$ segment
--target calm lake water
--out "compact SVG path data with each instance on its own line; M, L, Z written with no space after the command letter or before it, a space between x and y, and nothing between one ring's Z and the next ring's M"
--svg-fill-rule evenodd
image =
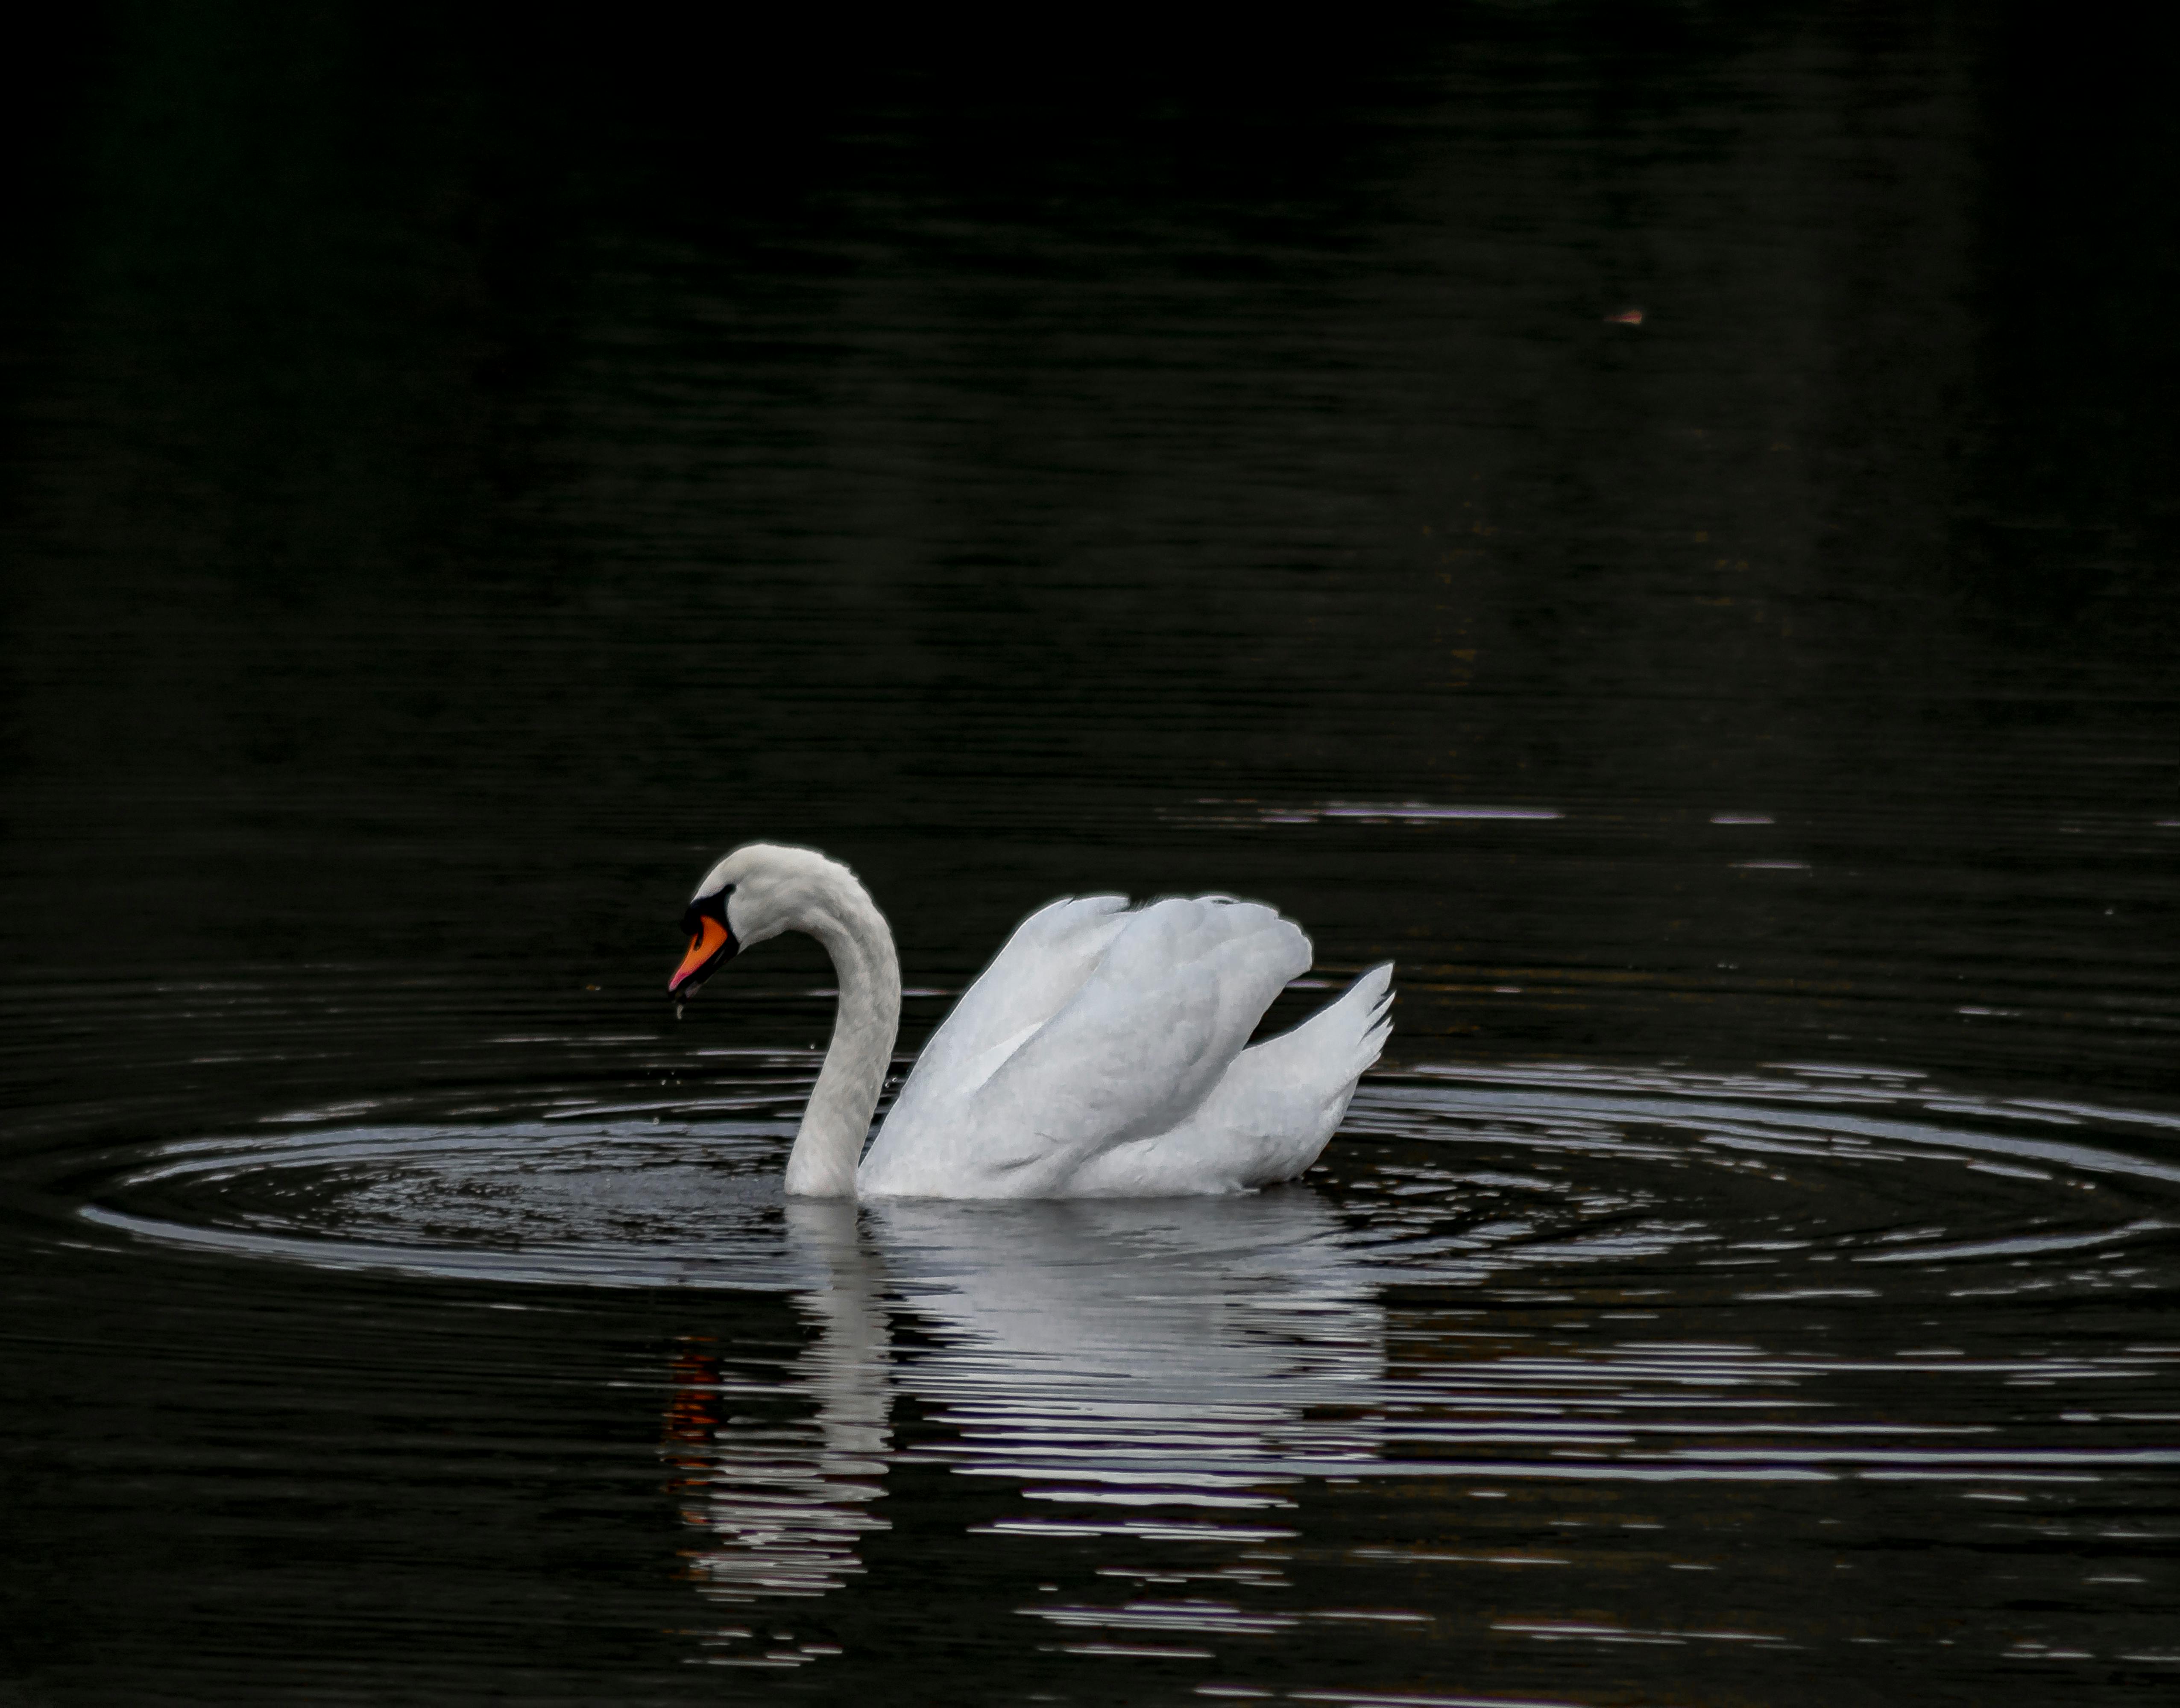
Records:
M0 297L0 1704L1255 1700L1417 1705L2169 1703L2180 1680L2180 125L2148 52L1953 13L1482 6L1350 41L938 40L533 16L507 30L339 5L133 12L70 27L15 110ZM735 962L677 1025L663 992L690 886L729 845L806 841L851 861L893 918L910 989L904 1060L1019 916L1055 893L1223 890L1274 901L1312 931L1319 964L1274 1024L1379 958L1400 964L1395 1042L1307 1181L1239 1201L854 1207L785 1202L778 1176L832 1008L823 953L784 940Z

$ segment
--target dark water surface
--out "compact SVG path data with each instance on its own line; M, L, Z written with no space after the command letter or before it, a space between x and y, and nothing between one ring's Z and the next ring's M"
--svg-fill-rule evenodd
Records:
M16 102L0 304L0 1019L1 1702L1296 1701L1396 1704L2166 1703L2180 1687L2180 143L2154 56L1966 13L1473 7L1389 36L1285 42L856 37L735 23L709 36L551 12L492 30L373 8L117 12L55 45ZM662 992L688 887L724 847L757 837L820 844L863 873L901 939L911 1049L1017 917L1054 893L1221 889L1275 901L1313 931L1320 964L1278 1022L1378 958L1401 964L1395 1045L1307 1182L1243 1200L998 1206L787 1205L779 1167L830 1019L830 969L801 942L738 960L677 1026Z

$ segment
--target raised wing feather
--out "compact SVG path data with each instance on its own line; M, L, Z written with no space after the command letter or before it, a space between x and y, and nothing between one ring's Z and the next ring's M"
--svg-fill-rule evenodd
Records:
M988 1079L993 1068L1080 991L1126 923L1127 899L1118 895L1057 899L1026 918L955 1006L928 1042L896 1100L871 1155L878 1156L889 1132L903 1133L948 1113Z
M1309 965L1310 945L1298 927L1261 905L1208 898L1171 899L1118 918L1118 929L1087 978L1048 1017L1008 1032L1002 1003L983 1004L963 1031L963 1044L983 1041L986 1055L957 1046L928 1077L922 1063L862 1167L862 1189L875 1195L1036 1195L1055 1189L1099 1151L1174 1127L1205 1099L1245 1045L1252 1028L1280 990Z
M1076 997L999 1068L979 1095L980 1115L1006 1129L1035 1134L1049 1145L1081 1152L1170 1128L1199 1104L1244 1046L1257 1021L1288 980L1308 968L1311 947L1301 931L1266 906L1208 898L1162 901L1131 917L1096 970Z

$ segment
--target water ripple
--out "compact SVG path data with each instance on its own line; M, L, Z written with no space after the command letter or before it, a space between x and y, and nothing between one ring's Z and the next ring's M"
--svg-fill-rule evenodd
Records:
M2144 1536L2180 1535L2168 1496L2180 1463L2180 1345L2148 1332L2132 1301L2167 1300L2180 1274L2180 1172L2144 1145L2179 1123L2155 1111L1984 1097L1881 1069L1809 1063L1731 1075L1556 1064L1388 1074L1365 1085L1340 1138L1306 1183L1243 1199L1001 1205L789 1203L778 1182L807 1063L743 1060L683 1098L603 1088L486 1098L497 1118L374 1123L357 1107L294 1111L245 1133L76 1153L26 1195L47 1206L44 1238L498 1286L787 1293L806 1328L799 1349L683 1337L661 1374L661 1453L686 1531L685 1577L722 1617L695 1634L707 1661L779 1669L824 1661L829 1645L772 1635L762 1606L822 1602L863 1574L895 1480L914 1466L971 1479L999 1497L967 1531L991 1546L1094 1545L1131 1551L1139 1593L1110 1605L1059 1598L1021 1609L1072 1654L1210 1656L1346 1614L1295 1604L1285 1575L1328 1500L1520 1511L1585 1490L1592 1517L1638 1536L1681 1497L1941 1501L1956 1530L2019 1521L2124 1540L2105 1513L2131 1508ZM1407 1573L1595 1565L1484 1520L1461 1526L1462 1546L1359 1545L1352 1568ZM1800 1642L1789 1617L1770 1635L1676 1623L1588 1625L1560 1617L1500 1619L1490 1629L1528 1642ZM1701 1573L1721 1561L1683 1524L1656 1568Z

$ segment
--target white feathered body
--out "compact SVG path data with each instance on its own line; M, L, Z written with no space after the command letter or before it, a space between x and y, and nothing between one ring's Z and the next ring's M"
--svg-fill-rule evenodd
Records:
M1124 898L1106 896L1055 901L1025 920L930 1040L856 1175L857 1195L871 1198L1127 1197L1243 1191L1296 1177L1313 1162L1340 1120L1360 1074L1377 1058L1390 1030L1390 965L1377 967L1297 1029L1249 1048L1247 1041L1274 998L1311 964L1311 944L1299 928L1267 906L1215 897L1168 899L1131 911Z

